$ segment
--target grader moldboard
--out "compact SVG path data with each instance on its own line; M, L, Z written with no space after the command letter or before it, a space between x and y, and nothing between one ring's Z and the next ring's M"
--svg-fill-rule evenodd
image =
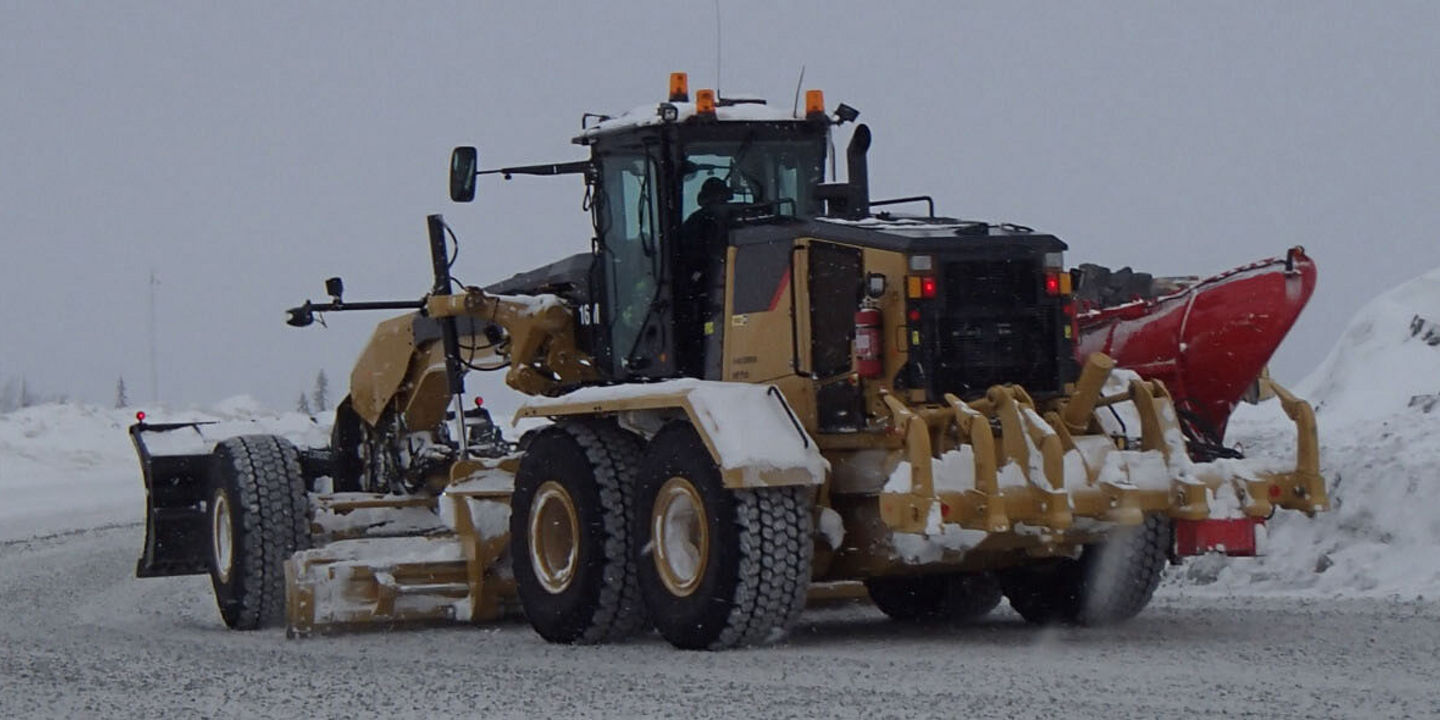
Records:
M581 175L595 232L590 251L485 288L455 286L443 218L428 218L434 285L420 301L347 303L339 279L326 282L331 301L292 308L289 323L308 326L316 313L366 309L409 310L380 324L357 362L326 448L299 449L278 436L231 437L201 455L152 455L144 438L189 424L133 426L150 498L141 576L209 573L226 625L242 630L285 622L290 635L421 620L485 621L517 608L549 642L590 643L618 640L652 625L675 647L719 649L780 638L812 597L863 586L880 610L901 621L954 621L984 615L1005 597L1027 621L1096 624L1132 618L1149 602L1167 560L1208 551L1254 554L1256 528L1279 507L1314 514L1329 503L1317 466L1315 418L1307 404L1274 385L1298 431L1295 463L1238 459L1193 460L1166 385L1120 368L1103 353L1076 360L1076 309L1061 239L1025 228L936 217L929 197L871 200L865 169L870 130L855 125L847 148L848 181L824 181L830 133L859 114L845 104L828 113L819 91L807 91L803 114L699 90L691 102L684 74L675 74L668 101L615 117L587 115L575 143L590 149L587 161L479 170L475 148L456 148L450 168L452 200L472 200L478 175ZM504 369L507 385L530 397L516 417L549 419L512 447L481 411L463 403L466 371ZM902 218L873 208L926 202L928 213Z

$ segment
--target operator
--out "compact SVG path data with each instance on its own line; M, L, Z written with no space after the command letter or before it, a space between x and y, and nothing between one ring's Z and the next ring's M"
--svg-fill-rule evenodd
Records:
M723 296L710 287L714 279L721 278L727 240L724 207L734 197L725 179L712 176L705 180L696 196L698 208L682 223L679 235L683 270L676 288L676 294L679 325L677 333L677 351L681 373L695 377L705 377L706 334L704 330L706 323L713 320L719 309L710 299Z
M699 250L695 245L711 245L723 224L720 209L732 199L732 192L724 179L717 177L710 177L705 180L697 194L696 200L699 207L683 222L680 235L688 250Z

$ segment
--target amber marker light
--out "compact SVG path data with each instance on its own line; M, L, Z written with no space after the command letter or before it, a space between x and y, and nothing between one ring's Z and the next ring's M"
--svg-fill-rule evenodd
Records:
M806 90L805 97L806 113L807 117L817 115L824 116L825 110L823 91L816 89Z
M689 98L688 81L688 75L684 72L672 72L670 75L669 88L669 102L688 102Z
M696 112L699 114L710 115L714 115L716 110L714 90L708 89L702 89L697 91L696 96Z

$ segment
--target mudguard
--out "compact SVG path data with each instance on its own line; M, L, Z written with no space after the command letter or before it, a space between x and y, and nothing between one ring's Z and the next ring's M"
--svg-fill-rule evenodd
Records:
M641 415L664 422L664 410L688 419L702 438L720 470L725 486L732 489L794 485L821 485L830 466L781 393L774 386L681 379L657 383L585 388L554 398L532 398L517 411L516 418L614 414Z

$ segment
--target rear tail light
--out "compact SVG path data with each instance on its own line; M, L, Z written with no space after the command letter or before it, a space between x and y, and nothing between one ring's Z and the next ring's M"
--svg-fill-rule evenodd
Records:
M936 278L932 276L923 276L911 275L906 278L907 297L911 299L932 299L936 297L938 285Z
M1061 286L1060 273L1052 271L1047 271L1045 275L1045 291L1047 295L1053 296L1057 296L1061 294Z

